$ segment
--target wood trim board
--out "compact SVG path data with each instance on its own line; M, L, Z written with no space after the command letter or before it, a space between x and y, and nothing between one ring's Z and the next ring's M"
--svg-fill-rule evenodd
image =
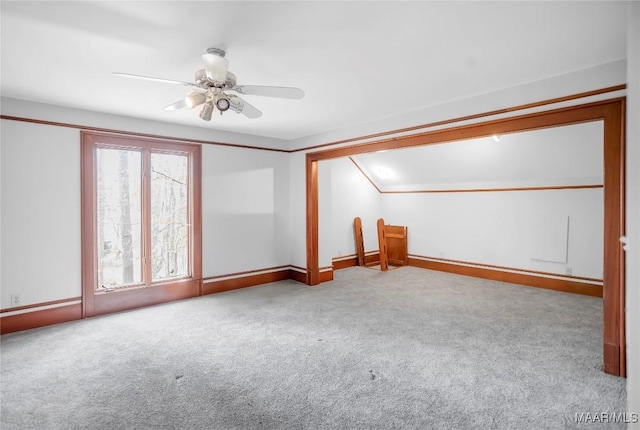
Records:
M89 126L85 125L36 119L16 116L4 115L0 115L0 119L23 122L67 128L72 128L88 132L105 133L111 134L115 136L128 137L136 137L167 140L175 142L205 145L211 145L240 148L287 153L293 152L288 150L257 146L227 143L221 142L162 135L148 133L136 132L100 127Z
M306 284L306 274L293 270L288 265L249 271L233 273L205 278L205 282L195 281L185 281L177 287L171 284L127 290L118 294L118 302L101 300L101 297L115 293L102 293L95 298L96 315L102 315L164 303L171 301L186 299L269 283L289 279L293 279ZM82 303L76 303L64 306L63 303L82 301L82 297L72 298L3 309L0 312L5 313L40 308L45 306L62 305L60 306L12 315L5 315L0 318L0 332L4 334L87 318L82 313ZM320 278L325 282L333 279L333 269L324 267Z
M36 311L7 316L0 318L0 334L6 334L24 330L42 327L50 325L78 320L82 318L82 304L74 304Z
M307 274L306 270L303 272L298 271L290 268L289 273L290 278L298 282L305 284L307 284Z
M284 269L288 270L291 266L287 265L283 265L281 266L277 266L268 268L245 271L213 276L203 278L204 283L214 280L220 280L223 278L239 277L243 275L257 274L261 274L264 272L274 272L283 271Z
M409 254L409 256L418 259L429 260L437 262L451 263L460 265L477 266L505 271L514 271L523 272L529 274L556 277L580 281L586 281L588 282L602 284L603 280L596 278L562 274L550 272L540 271L504 266L481 263L462 260L449 259L437 257L419 255L417 254Z
M73 298L63 299L27 305L8 308L0 309L0 313L7 313L19 311L23 310L34 309L43 307L47 306L60 305L66 303L77 302L82 300L82 297L75 297Z
M509 272L487 267L477 267L440 261L425 260L413 257L409 257L408 262L410 266L474 277L546 289L598 297L602 297L603 287L577 280L552 278L539 275Z
M251 272L245 272L245 276L228 279L218 280L214 277L212 281L206 282L208 281L203 282L203 295L207 295L217 293L264 284L289 279L291 278L291 270L287 268L267 273L255 274L251 274Z
M358 259L357 257L349 257L351 258L344 259L344 258L337 260L333 260L333 270L340 270L346 268L357 266L361 266L365 265L363 260L363 264L359 264Z

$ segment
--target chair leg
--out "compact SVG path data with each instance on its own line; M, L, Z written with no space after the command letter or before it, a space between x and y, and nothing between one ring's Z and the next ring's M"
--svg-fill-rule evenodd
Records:
M378 238L379 245L380 263L380 267L382 271L387 271L388 269L387 241L386 240L384 225L384 221L381 217L377 222Z

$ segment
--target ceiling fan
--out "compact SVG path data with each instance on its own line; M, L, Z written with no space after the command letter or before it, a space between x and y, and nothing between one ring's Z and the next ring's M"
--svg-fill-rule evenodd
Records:
M211 120L212 114L216 110L222 114L229 110L243 114L249 118L257 118L261 116L262 112L236 94L264 96L291 99L302 99L305 94L301 89L291 87L244 85L237 85L236 76L228 70L228 61L225 57L225 51L218 48L210 48L202 56L205 67L197 71L194 78L195 82L188 82L117 72L112 73L119 76L194 87L193 91L183 98L163 108L170 111L196 107L202 105L202 109L199 115L202 119L207 121Z

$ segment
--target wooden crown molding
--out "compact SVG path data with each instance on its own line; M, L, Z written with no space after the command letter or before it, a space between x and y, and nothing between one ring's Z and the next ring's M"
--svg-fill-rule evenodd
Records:
M181 143L187 143L205 145L212 145L239 148L278 152L285 153L289 153L292 151L266 147L247 145L226 143L220 142L170 136L147 133L127 131L115 129L82 125L78 124L52 121L42 120L30 118L6 115L0 115L0 119L31 123L37 124L76 129L89 132L104 133L128 138L135 137L164 140Z

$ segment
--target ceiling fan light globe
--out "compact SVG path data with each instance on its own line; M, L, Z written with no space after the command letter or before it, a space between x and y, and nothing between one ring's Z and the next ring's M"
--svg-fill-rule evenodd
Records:
M215 54L207 53L202 56L203 60L205 64L205 69L207 77L214 82L223 83L226 81L228 68L229 64L225 58Z
M244 105L242 101L242 100L237 97L231 97L229 98L230 108L231 110L239 114L242 112Z
M185 103L188 108L193 108L201 104L205 103L206 99L206 98L205 94L197 92L194 92L185 97Z
M205 120L206 121L210 121L211 119L214 108L213 103L209 102L208 102L204 104L202 109L199 115L201 119Z
M195 72L194 78L195 82L199 84L199 83L204 82L208 79L208 77L205 69L199 69L199 70Z
M224 87L230 89L234 88L237 84L237 80L236 76L232 72L228 71L226 75L226 78L224 83Z
M216 98L215 104L217 109L222 112L223 112L229 109L231 105L229 99L223 94Z

